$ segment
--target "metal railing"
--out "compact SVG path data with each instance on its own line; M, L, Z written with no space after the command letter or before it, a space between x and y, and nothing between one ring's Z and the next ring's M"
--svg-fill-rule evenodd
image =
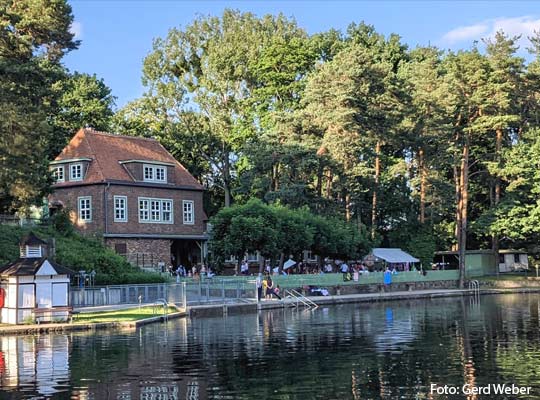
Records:
M298 309L300 303L311 310L318 308L318 305L313 301L307 297L303 295L297 291L293 289L289 289L285 291L285 294L289 297L295 300L295 305Z
M185 308L189 305L238 302L257 302L257 290L254 280L244 280L221 278L211 278L213 279L197 280L187 279L180 283L159 284L113 285L99 287L71 288L70 295L70 305L74 307L87 307L109 305L132 304L151 304L164 299L170 304Z
M84 307L108 305L133 304L138 304L142 303L147 304L156 302L160 299L164 299L170 304L174 304L180 307L186 307L185 288L183 284L139 284L135 285L114 285L99 287L71 288L70 295L70 305L74 307Z

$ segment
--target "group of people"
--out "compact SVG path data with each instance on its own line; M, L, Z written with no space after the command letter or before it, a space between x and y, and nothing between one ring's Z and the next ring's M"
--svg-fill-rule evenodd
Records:
M178 283L180 282L180 278L185 277L189 277L198 278L201 276L206 276L210 278L214 276L215 274L209 266L208 268L203 264L199 267L194 265L190 268L186 267L180 263L175 270L170 264L168 267L168 271L171 277L176 277L176 282Z
M259 273L256 280L257 294L258 299L260 302L263 298L269 301L274 296L280 300L282 299L281 294L281 290L279 285L275 285L271 278L270 274L267 274L263 277L261 273Z

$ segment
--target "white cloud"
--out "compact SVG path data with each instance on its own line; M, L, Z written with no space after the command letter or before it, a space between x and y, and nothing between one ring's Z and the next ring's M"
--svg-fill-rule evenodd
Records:
M489 30L489 26L484 23L474 25L459 27L448 32L442 38L444 42L450 43L454 43L469 40L474 40L478 38Z
M74 35L74 40L78 40L81 39L83 30L82 24L80 22L76 21L75 21L71 24L70 28L70 32Z
M527 45L527 37L532 35L536 31L540 31L540 18L536 18L531 16L522 16L509 18L504 17L482 21L472 25L459 27L448 32L442 37L442 42L448 44L456 44L462 42L471 42L475 40L486 39L492 38L498 30L502 30L506 35L513 36L521 35L520 45Z

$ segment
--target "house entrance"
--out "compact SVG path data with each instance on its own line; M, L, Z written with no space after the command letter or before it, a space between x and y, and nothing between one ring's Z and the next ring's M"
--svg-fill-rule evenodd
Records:
M204 261L205 248L206 242L202 240L177 239L172 241L171 246L171 263L175 268L181 264L186 267L191 267L194 265L201 265Z

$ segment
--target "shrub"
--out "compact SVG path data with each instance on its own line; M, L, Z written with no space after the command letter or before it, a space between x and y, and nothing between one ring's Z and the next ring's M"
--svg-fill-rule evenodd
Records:
M154 283L159 282L166 282L167 278L154 273L148 273L135 268L122 257L96 239L82 236L73 232L69 233L69 228L62 221L60 216L58 221L64 232L57 231L54 226L34 228L32 229L37 236L45 240L51 237L56 238L56 261L76 272L83 270L87 272L96 271L96 284ZM19 255L19 243L21 239L30 229L11 226L0 225L0 265L15 261Z

